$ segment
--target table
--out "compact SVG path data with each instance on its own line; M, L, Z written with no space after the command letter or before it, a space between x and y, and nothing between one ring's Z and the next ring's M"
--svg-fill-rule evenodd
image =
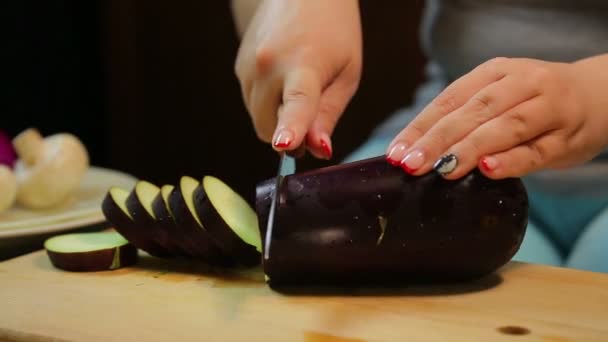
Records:
M316 342L342 341L608 341L608 275L575 270L511 262L493 275L473 283L450 286L427 286L419 285L398 289L301 289L287 292L271 290L263 281L263 275L259 269L236 272L218 272L196 263L179 260L163 260L142 254L138 265L116 271L93 273L69 273L53 268L44 252L39 251L0 263L0 340L21 341L298 341Z

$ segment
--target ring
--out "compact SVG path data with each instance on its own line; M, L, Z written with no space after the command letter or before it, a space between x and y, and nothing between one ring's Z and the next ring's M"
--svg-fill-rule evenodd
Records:
M454 171L456 168L458 164L458 158L453 154L447 154L439 159L433 166L434 170L443 176L447 175Z

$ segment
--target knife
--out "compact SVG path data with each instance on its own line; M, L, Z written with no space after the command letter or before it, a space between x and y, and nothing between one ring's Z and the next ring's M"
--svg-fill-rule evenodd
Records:
M280 156L274 190L271 195L271 204L267 224L265 243L264 260L268 260L270 253L269 253L273 228L274 226L274 221L276 214L276 209L279 199L280 190L283 180L286 175L295 173L295 158L286 154L285 152L280 152Z

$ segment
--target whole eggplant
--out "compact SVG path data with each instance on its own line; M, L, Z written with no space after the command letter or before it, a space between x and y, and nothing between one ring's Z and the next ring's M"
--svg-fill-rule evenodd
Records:
M522 244L528 220L528 196L522 181L517 178L492 180L475 170L458 180L446 180L434 172L421 176L408 175L399 168L391 165L382 156L369 159L286 176L279 189L275 220L269 245L263 245L270 257L262 262L269 284L325 282L350 284L376 282L447 282L472 280L493 272L511 260ZM256 204L262 241L265 241L267 220L274 186L274 178L259 183L256 190Z

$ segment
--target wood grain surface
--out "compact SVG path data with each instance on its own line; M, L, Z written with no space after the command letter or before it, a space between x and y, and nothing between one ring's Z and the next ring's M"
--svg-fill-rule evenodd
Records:
M41 251L0 263L0 340L17 341L302 341L310 342L349 341L608 341L608 275L512 262L494 275L473 283L450 286L413 286L389 289L353 289L307 288L284 290L274 290L265 285L260 269L227 273L209 269L202 265L182 260L162 260L143 255L136 266L111 272L89 273L68 273L53 268L45 253Z

